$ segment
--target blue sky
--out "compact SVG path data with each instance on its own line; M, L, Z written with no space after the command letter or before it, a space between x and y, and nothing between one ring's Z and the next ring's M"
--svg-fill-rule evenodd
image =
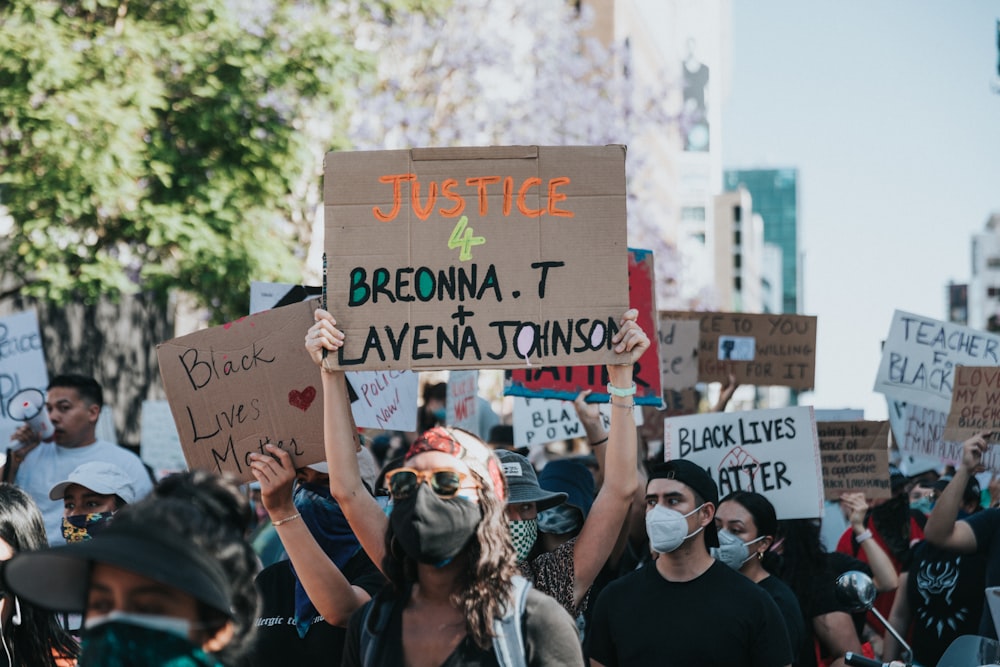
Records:
M872 391L883 341L895 309L945 319L945 287L949 281L966 282L970 276L971 235L980 231L991 212L1000 212L1000 95L991 88L997 73L996 19L1000 18L1000 1L935 2L924 0L823 3L804 3L787 0L735 0L732 9L733 44L729 95L723 106L723 161L726 168L797 167L800 180L800 246L804 256L804 313L818 316L816 392L803 398L819 408L864 408L868 419L886 418L885 397Z

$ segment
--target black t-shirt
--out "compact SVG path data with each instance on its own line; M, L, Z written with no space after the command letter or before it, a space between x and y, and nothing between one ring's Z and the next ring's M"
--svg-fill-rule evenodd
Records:
M608 584L597 600L588 636L588 656L608 667L689 666L714 667L778 667L792 664L792 652L784 622L776 605L767 592L742 575L717 561L698 577L688 582L671 582L661 576L654 563Z
M987 559L985 574L985 587L991 587L1000 585L1000 509L985 509L977 512L965 520L971 527L976 538L977 546L977 553ZM978 634L991 638L997 638L994 620L985 600Z
M582 666L584 663L576 625L565 609L554 599L534 589L529 589L522 621L526 661L529 667ZM392 606L392 611L384 630L377 639L378 646L371 665L363 666L360 655L361 623L374 600L367 603L354 613L349 622L341 667L395 667L405 664L402 643L402 611L407 601L386 596ZM441 667L499 667L493 648L481 649L467 635L451 655L442 663Z
M258 636L249 660L250 667L273 667L277 665L336 665L343 648L345 633L344 628L327 624L321 616L317 616L305 637L300 638L294 624L294 597L295 579L288 560L278 562L261 571L255 581L262 607L256 622ZM385 579L364 551L360 550L343 568L343 574L352 585L360 587L373 596L385 585Z
M805 634L804 620L798 601L790 587L778 577L771 575L757 583L772 597L785 622L791 648L798 647L802 644Z
M906 600L910 611L911 625L910 643L916 660L925 665L935 665L954 638L966 634L978 634L984 597L986 561L981 554L960 554L940 549L923 541L914 547L911 568L907 578Z

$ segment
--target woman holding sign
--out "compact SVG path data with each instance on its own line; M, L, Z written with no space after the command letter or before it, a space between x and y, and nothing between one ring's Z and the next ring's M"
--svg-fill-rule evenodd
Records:
M316 323L306 335L306 348L323 371L325 439L331 490L366 552L391 581L389 587L351 617L343 665L421 665L492 663L494 655L509 650L522 652L530 665L583 664L577 630L571 618L552 598L529 589L522 610L523 644L514 647L502 642L506 610L516 609L514 594L524 588L515 574L516 559L505 514L506 484L496 457L479 438L459 430L436 426L420 436L406 454L404 465L387 476L394 506L389 517L361 484L355 453L358 446L344 373L324 363L324 351L337 351L345 338L328 312L316 310ZM630 387L632 362L648 347L648 339L635 323L636 311L629 311L613 341L618 353L628 353L628 366L615 367L611 377L615 387ZM613 416L612 437L620 438L630 430L634 449L635 429L628 406L629 419Z

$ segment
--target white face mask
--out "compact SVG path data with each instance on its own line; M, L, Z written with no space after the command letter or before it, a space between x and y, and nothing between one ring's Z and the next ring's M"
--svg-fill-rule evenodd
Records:
M86 619L84 626L87 631L107 623L116 622L126 623L152 630L160 631L178 636L186 640L190 638L192 625L189 620L170 616L132 613L117 611L113 611L105 615Z
M710 548L711 555L735 570L739 570L751 557L748 547L757 542L762 540L767 536L761 536L749 542L745 542L737 536L724 529L717 531L720 546Z
M651 548L658 553L669 553L677 549L686 540L696 535L703 530L703 525L688 535L686 518L699 511L705 504L703 504L684 515L677 511L658 504L646 513L646 526Z

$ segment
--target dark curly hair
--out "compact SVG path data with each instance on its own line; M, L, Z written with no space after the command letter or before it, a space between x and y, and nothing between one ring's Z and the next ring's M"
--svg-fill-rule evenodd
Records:
M76 657L79 652L79 646L69 633L61 627L56 613L46 611L25 602L19 602L21 620L19 626L10 623L1 628L4 647L14 658L13 664L34 665L41 667L56 667L56 657ZM19 488L8 483L0 483L0 537L15 553L39 550L48 546L44 522L39 509L31 497Z
M494 493L492 482L473 471L472 475L480 485L479 502L481 517L474 536L456 559L464 559L465 567L461 574L451 601L465 615L467 633L480 648L487 649L492 645L494 620L502 616L512 590L512 578L516 572L516 556L510 537L504 501ZM417 578L417 561L407 556L396 543L390 521L385 538L385 555L382 568L395 592L401 596Z
M196 546L218 561L230 576L234 631L233 640L215 655L224 664L232 666L242 665L256 638L255 621L258 616L258 598L254 582L259 562L246 537L252 518L249 500L240 490L238 480L230 475L220 476L201 469L168 476L158 484L150 496L116 514L115 522L132 521L162 526L190 538ZM203 621L210 626L225 620L207 607L202 610Z

